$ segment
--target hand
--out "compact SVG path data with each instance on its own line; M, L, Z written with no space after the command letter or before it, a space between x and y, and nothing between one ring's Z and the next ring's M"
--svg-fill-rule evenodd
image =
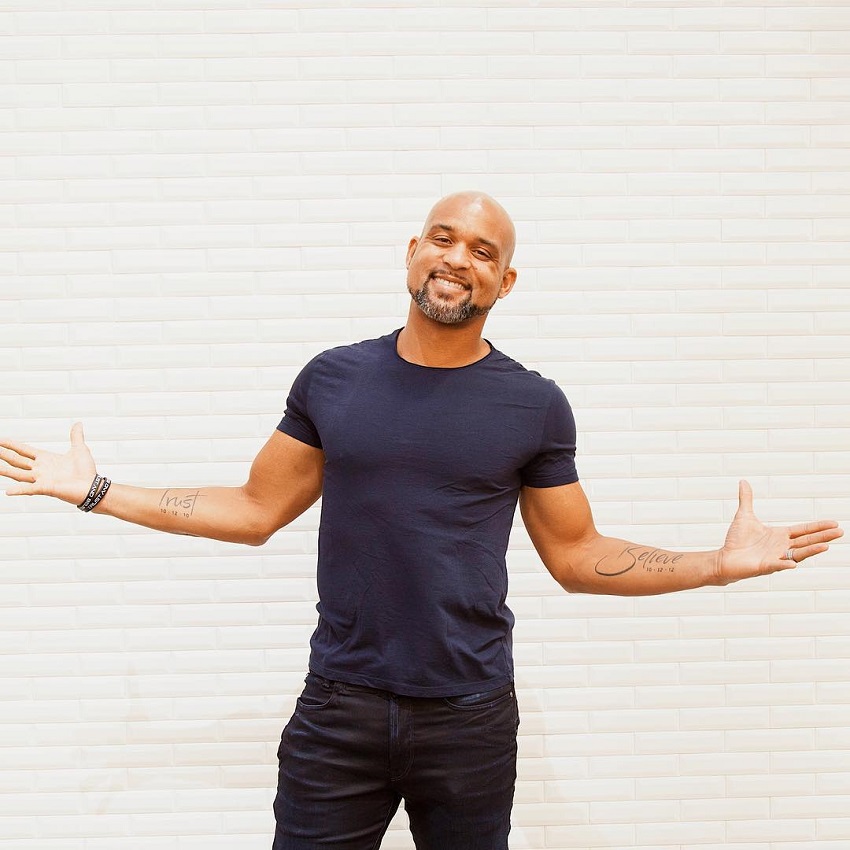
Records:
M0 475L18 482L6 490L7 495L43 495L52 496L75 505L80 504L85 498L96 473L95 462L84 440L82 423L77 422L72 426L70 436L71 448L66 454L59 454L34 448L26 444L0 439L0 458L4 463L0 468Z
M824 520L800 524L789 527L767 527L753 513L753 492L748 482L742 480L739 484L739 506L728 532L718 560L718 583L725 585L740 579L762 575L767 575L780 570L791 569L804 560L817 554L827 551L829 542L841 537L843 532L836 522Z

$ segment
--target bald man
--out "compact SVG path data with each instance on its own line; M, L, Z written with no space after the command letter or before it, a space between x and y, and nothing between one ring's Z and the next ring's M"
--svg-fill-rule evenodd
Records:
M575 427L570 406L558 386L496 350L481 336L488 311L514 287L514 226L504 209L485 193L465 192L444 197L431 210L420 235L410 239L406 259L410 309L405 327L383 337L326 351L305 366L291 389L282 421L253 464L243 487L153 490L112 483L98 475L79 423L72 430L70 452L60 456L10 441L0 441L1 473L14 481L10 495L48 495L154 529L259 545L323 496L318 561L319 615L304 689L280 742L274 850L375 850L403 798L417 850L506 850L516 771L516 708L505 558L511 524L518 501L526 528L547 569L566 591L626 595L665 593L785 570L824 550L843 532L830 520L769 529L754 516L750 486L740 482L739 508L722 547L714 551L677 553L603 536L596 529L575 468Z

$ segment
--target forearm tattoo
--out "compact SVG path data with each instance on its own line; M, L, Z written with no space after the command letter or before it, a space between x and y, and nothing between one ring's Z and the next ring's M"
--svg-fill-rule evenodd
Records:
M169 514L176 517L190 518L193 514L198 500L206 495L197 490L195 492L177 491L166 489L163 493L159 503L160 512L164 514Z
M675 554L667 551L641 546L627 546L614 558L610 560L607 555L602 557L595 565L595 571L598 575L606 577L616 577L628 573L639 565L645 572L654 573L674 573L676 564L683 558L683 554Z

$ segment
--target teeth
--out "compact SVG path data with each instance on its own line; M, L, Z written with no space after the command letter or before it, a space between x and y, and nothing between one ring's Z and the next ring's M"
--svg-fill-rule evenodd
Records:
M454 288L465 290L465 286L463 284L440 277L436 275L435 279L444 285Z

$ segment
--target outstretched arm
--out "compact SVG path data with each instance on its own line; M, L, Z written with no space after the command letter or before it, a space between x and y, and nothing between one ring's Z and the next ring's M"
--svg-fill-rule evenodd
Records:
M261 545L277 530L301 514L317 500L321 492L324 456L322 451L301 442L279 431L275 431L253 462L247 482L240 487L146 488L113 483L94 511L158 530L253 545ZM71 447L66 454L52 453L17 442L0 439L0 474L16 483L6 490L8 495L48 495L78 506L85 499L96 472L95 462L84 440L82 425L77 423L71 428Z
M549 488L523 488L520 501L521 512L532 542L554 578L568 591L626 596L659 594L709 585L725 585L741 579L793 568L801 561L827 550L829 542L841 537L843 532L834 521L817 521L786 527L766 527L753 513L751 486L743 480L739 486L739 507L721 549L703 552L675 552L604 536L596 530L586 496L578 483Z

